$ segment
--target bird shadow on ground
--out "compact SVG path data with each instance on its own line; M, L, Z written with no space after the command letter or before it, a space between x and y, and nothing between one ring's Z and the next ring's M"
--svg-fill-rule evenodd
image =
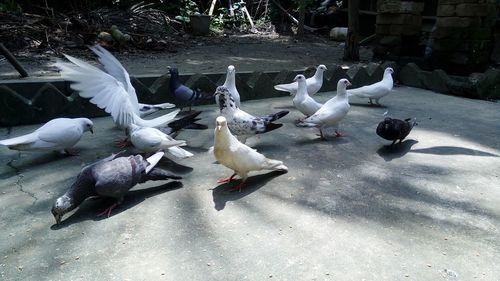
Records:
M372 108L387 108L387 106L383 105L374 105L367 103L363 103L349 102L350 105L353 106L365 107Z
M231 182L222 184L212 189L213 200L215 209L218 211L223 210L225 207L227 202L231 201L235 201L240 199L256 191L261 188L265 185L271 180L276 177L286 173L287 172L281 171L273 171L268 173L260 175L253 176L248 178L247 181L240 192L236 191L230 191L230 189L240 183L239 179Z
M44 165L58 160L62 160L68 157L76 157L62 154L58 152L49 152L45 153L42 153L38 155L33 155L22 157L20 153L16 158L12 158L6 165L12 169L14 173L6 173L0 175L0 179L5 179L13 175L13 174L21 172L27 167L32 168L30 167Z
M316 136L316 138L314 138L302 139L295 142L295 144L300 145L310 144L317 143L327 143L338 144L347 143L349 142L348 137L348 136L341 137L337 137L328 135L326 140L322 139L320 136Z
M161 168L166 169L176 174L183 175L183 174L187 174L193 171L193 168L191 167L180 164L170 159L163 157L157 165L157 167Z
M109 218L105 215L101 216L96 216L101 212L117 201L112 198L93 197L95 198L90 198L83 202L81 206L71 215L62 221L60 225L55 224L51 226L52 231L64 228L76 223L88 220L98 221ZM144 201L148 198L183 187L182 183L178 181L173 181L158 186L147 188L130 191L124 198L123 202L112 210L111 217L129 209Z
M389 162L394 159L399 158L403 156L409 152L412 146L419 142L415 140L410 139L412 140L406 140L400 143L399 143L392 145L385 145L381 147L377 150L377 154L381 157L387 162Z
M411 152L414 153L432 154L441 155L463 155L480 156L499 157L499 155L483 151L467 148L462 147L446 146L434 146L436 147L425 148L412 150Z
M296 108L292 105L284 105L280 106L275 106L274 109L294 109Z

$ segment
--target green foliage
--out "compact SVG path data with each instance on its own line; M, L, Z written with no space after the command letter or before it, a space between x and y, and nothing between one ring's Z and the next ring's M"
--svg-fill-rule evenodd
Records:
M197 3L193 0L182 0L181 3L180 10L180 14L174 18L185 23L191 22L189 16L195 14L199 13L199 8Z
M15 0L4 0L0 2L0 12L15 12L20 11L20 7L19 6Z

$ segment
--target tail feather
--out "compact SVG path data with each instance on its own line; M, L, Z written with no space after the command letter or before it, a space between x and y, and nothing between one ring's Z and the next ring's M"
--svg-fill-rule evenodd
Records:
M301 122L297 122L296 125L298 127L317 127L318 125L314 123L305 122L303 121L299 121Z
M167 149L168 152L176 157L181 159L191 157L193 156L193 154L186 150L179 147L171 147Z
M28 144L34 141L34 136L32 132L31 134L29 134L12 138L3 140L0 141L0 145L6 146L10 148L10 147L14 147L18 145Z
M283 126L283 124L269 123L267 125L266 123L265 131L261 132L262 133L268 132L279 128Z
M266 159L265 165L264 169L275 170L288 171L288 167L285 166L282 161L271 159Z
M183 129L204 129L209 128L206 126L201 124L197 124L196 121L200 120L200 118L196 118L200 113L201 115L201 111L196 111L183 117L179 119L169 123L168 126L171 130L168 130L168 134L176 133L177 132Z
M272 122L281 118L285 116L290 112L288 111L281 111L279 112L274 114L270 114L262 117L261 118L269 122Z

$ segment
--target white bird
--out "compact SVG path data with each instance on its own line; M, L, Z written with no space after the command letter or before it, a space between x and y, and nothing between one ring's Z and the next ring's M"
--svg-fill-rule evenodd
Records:
M235 74L235 68L233 65L229 65L227 69L226 78L225 82L222 86L228 89L229 93L231 94L236 106L240 107L240 96L238 91L236 87ZM215 95L214 94L217 106L219 106L219 97L217 93Z
M242 180L240 184L232 188L231 190L241 190L248 177L249 171L271 170L288 171L288 169L281 161L269 159L255 150L240 142L236 137L232 135L227 125L226 117L220 116L216 118L216 124L214 140L214 155L219 163L234 171L234 172L230 177L218 180L218 183L226 183L232 181L236 175L240 176Z
M265 133L279 128L284 124L277 124L273 122L283 117L289 113L289 111L282 111L260 117L254 116L240 109L236 104L231 94L227 88L223 86L217 87L215 95L217 96L220 112L227 120L230 130L244 143L248 137L258 134Z
M66 63L59 60L54 65L61 70L61 76L65 79L72 81L71 88L76 91L78 91L80 96L84 98L90 98L90 102L96 105L111 115L116 125L122 128L126 128L130 124L134 124L144 127L159 127L164 126L174 119L179 111L179 109L169 113L153 119L148 120L140 118L140 109L135 92L128 78L124 82L101 70L85 62L66 54L65 57L73 63ZM129 75L125 72L124 77Z
M13 150L28 151L57 151L71 155L76 155L78 151L70 150L81 138L84 132L89 131L93 134L93 125L92 121L86 118L57 118L52 120L51 120L38 129L31 133L13 138L0 141L0 145L4 145Z
M352 84L346 79L340 79L337 84L337 95L329 100L314 114L298 123L297 126L304 127L315 127L319 128L320 132L321 139L326 140L322 130L329 127L335 127L335 132L337 137L343 136L339 131L339 124L342 119L346 116L350 108L346 92L346 87Z
M152 104L143 104L138 102L137 96L135 90L131 84L130 77L128 73L119 61L108 51L104 48L98 45L89 48L98 56L99 61L103 66L107 73L114 77L123 84L127 91L134 106L138 108L140 116L142 117L160 110L165 109L173 108L176 106L172 103Z
M315 74L311 77L306 79L307 87L307 91L309 95L313 95L317 93L321 88L323 83L323 74L325 70L327 70L326 66L324 65L319 65L316 70ZM289 92L292 96L296 94L297 92L298 87L298 83L296 81L288 84L283 84L275 85L274 88L279 91L282 91Z
M375 99L375 104L380 106L379 100L383 97L390 93L393 88L393 82L392 73L394 72L392 68L388 66L384 72L383 79L380 81L370 85L364 86L359 88L351 89L347 91L348 97L355 96L363 98L369 98L369 103L373 105L372 99Z
M298 83L298 87L297 92L293 99L293 105L302 113L308 117L315 113L320 107L321 109L322 104L317 102L311 97L308 95L307 90L306 79L304 75L299 74L293 79Z
M155 128L145 127L140 127L136 125L131 124L128 129L129 135L129 139L133 146L141 152L154 153L165 150L167 151L176 157L181 158L185 158L193 156L193 154L179 147L180 146L185 146L187 141L181 140L176 140L166 134Z

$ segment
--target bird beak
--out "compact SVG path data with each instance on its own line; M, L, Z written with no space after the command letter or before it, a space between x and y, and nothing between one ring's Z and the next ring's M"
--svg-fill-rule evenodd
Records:
M352 85L348 80L347 85L348 86L352 86Z
M222 127L222 125L218 124L217 125L217 130L219 130L220 131Z

